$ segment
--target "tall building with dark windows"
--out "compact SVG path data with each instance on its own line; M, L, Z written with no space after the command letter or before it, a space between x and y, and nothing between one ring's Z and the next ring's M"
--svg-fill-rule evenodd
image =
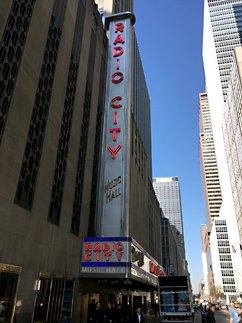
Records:
M11 0L0 3L1 20L0 30L0 204L0 302L5 301L5 311L0 315L7 322L56 322L72 316L72 322L80 322L80 282L79 277L81 248L83 236L94 235L98 190L105 87L107 38L103 30L102 20L94 1L76 0L23 1Z

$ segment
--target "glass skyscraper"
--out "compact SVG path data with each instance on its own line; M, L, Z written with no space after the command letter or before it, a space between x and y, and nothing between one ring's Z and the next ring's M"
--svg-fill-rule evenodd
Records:
M153 185L156 195L165 217L169 219L170 223L176 227L180 234L183 234L182 211L181 207L181 203L179 183L178 177L157 177L153 179Z

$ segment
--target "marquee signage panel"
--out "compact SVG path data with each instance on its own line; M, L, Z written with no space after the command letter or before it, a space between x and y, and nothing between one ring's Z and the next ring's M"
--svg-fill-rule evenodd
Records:
M109 17L109 42L107 72L105 101L104 122L102 146L101 175L100 179L99 200L99 205L97 225L97 232L99 236L124 236L128 233L126 232L127 214L127 171L128 149L130 105L131 97L131 84L130 80L131 76L131 57L133 28L134 16L130 13L114 15Z
M142 279L148 283L156 286L157 282L157 277L160 275L165 275L164 270L157 262L154 258L149 255L132 237L101 237L99 238L85 238L82 245L82 251L81 268L80 277L94 277L98 278L107 277L113 277L120 278L123 274L127 278Z

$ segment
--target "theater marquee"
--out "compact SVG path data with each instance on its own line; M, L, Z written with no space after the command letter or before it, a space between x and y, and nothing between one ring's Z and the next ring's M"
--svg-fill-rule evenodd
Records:
M150 284L156 286L157 284L157 277L160 275L165 275L164 270L156 261L153 257L152 257L133 239L129 237L114 237L106 238L85 238L83 242L80 277L111 278L128 278L145 281Z

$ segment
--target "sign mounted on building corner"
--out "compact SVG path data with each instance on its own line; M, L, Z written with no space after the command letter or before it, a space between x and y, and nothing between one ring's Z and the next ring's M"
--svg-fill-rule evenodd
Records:
M105 18L106 25L109 24L109 40L105 103L102 149L101 172L99 194L99 206L97 224L97 235L106 237L115 236L125 236L128 234L126 225L127 221L127 183L128 161L129 123L130 110L131 108L131 65L132 51L133 25L135 21L135 16L131 13L123 13L110 16Z

